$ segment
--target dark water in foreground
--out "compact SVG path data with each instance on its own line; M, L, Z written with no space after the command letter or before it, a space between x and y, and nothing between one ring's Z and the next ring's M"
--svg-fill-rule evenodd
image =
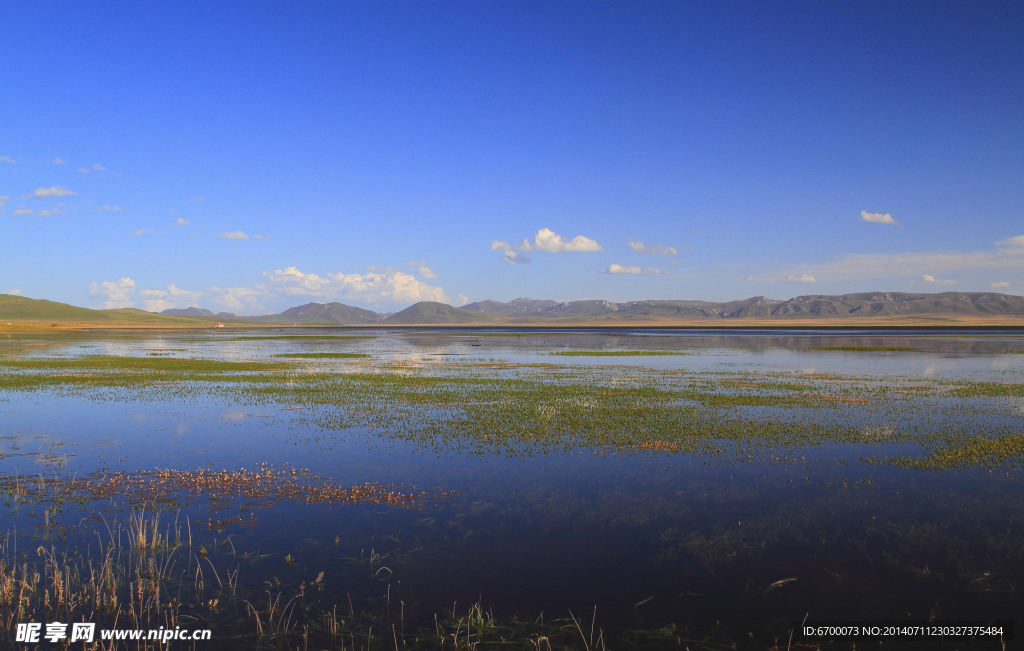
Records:
M341 604L343 610L386 610L401 617L402 627L431 626L437 613L457 614L478 603L500 621L568 618L568 612L592 620L609 636L675 625L676 638L725 640L742 648L786 647L793 627L803 620L893 621L1016 620L1024 612L1024 501L1020 454L999 462L920 470L878 460L901 455L924 455L923 443L946 435L983 437L1024 433L1024 334L1019 331L804 331L699 332L661 330L529 333L506 331L321 331L322 339L268 339L271 335L308 335L310 330L87 337L26 347L8 342L10 357L147 356L277 360L275 354L351 351L371 356L361 369L404 363L417 373L434 373L434 364L549 364L536 372L572 372L572 382L598 372L603 383L620 374L656 384L677 370L695 377L740 378L767 373L786 381L825 376L849 378L854 384L916 386L922 383L993 382L1011 387L1007 393L965 404L934 396L877 407L875 403L840 403L829 416L862 431L886 431L879 440L759 444L750 455L736 453L743 443L723 440L724 454L696 454L653 446L614 447L586 444L514 454L431 443L364 426L339 430L310 422L303 407L255 400L232 391L197 390L184 396L124 398L104 389L0 392L0 472L8 476L83 477L97 471L252 469L263 463L305 469L345 487L370 482L432 492L426 503L406 507L369 504L235 503L186 500L168 507L160 522L188 521L216 557L228 537L238 554L251 553L239 568L239 591L266 600L265 592L309 584L322 571L318 604ZM38 507L11 505L6 512L9 552L25 557L40 541L66 540L69 547L103 527L90 517L98 511L110 519L127 517L126 505L117 501L64 504L47 527ZM780 411L775 419L771 407L731 406L722 418L815 420L825 413L815 406ZM554 351L684 351L685 356L551 356ZM351 360L322 359L320 372L349 372ZM996 640L960 641L944 648L1001 648ZM436 373L458 375L458 367L437 366ZM335 339L357 333L374 339ZM796 639L803 644L825 644L826 640Z

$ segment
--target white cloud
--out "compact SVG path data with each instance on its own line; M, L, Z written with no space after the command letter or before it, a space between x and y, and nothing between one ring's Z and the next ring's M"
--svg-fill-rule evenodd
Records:
M600 270L600 273L609 274L651 274L649 275L666 274L668 272L652 267L643 268L635 265L630 265L626 266L618 264L612 263L607 268Z
M630 247L634 252L642 254L671 255L678 255L678 250L674 247L667 246L663 244L655 244L648 246L641 242L628 237L628 242Z
M22 293L20 289L15 288L11 289L7 292L10 295L20 296Z
M228 312L253 314L262 311L262 306L260 293L255 289L246 287L222 288L213 287L210 291L218 298L218 303L222 305Z
M279 293L288 294L306 294L316 296L325 293L330 280L312 273L307 274L302 272L294 265L281 270L276 270L272 273L267 272L263 274L272 286L276 288Z
M202 293L194 292L181 289L171 283L165 290L149 289L141 291L140 295L144 297L142 301L144 310L159 312L169 308L194 306L202 299Z
M181 217L178 217L174 224L174 225L179 226L189 225L191 223L190 220L185 219Z
M36 210L35 213L36 216L45 217L55 216L64 212L56 208L51 209L44 209Z
M371 271L364 274L328 273L326 278L311 273L307 274L292 266L282 270L263 273L269 283L265 287L274 293L289 295L305 295L327 299L347 298L373 302L382 301L409 302L430 301L448 302L449 298L441 288L427 285L410 274L394 270Z
M470 301L469 297L463 294L458 294L455 305L457 307L465 305L469 303Z
M614 274L642 274L642 268L638 266L625 266L612 263L607 269L603 271L603 273Z
M922 281L927 284L950 285L956 285L957 281L952 280L940 279L930 274L921 274Z
M601 251L602 247L594 240L579 234L570 240L566 240L548 228L541 228L533 238L532 249L549 253L566 252L594 252ZM532 250L523 246L521 250L528 251Z
M258 240L268 240L272 238L266 235L254 234L251 236L240 230L239 231L218 233L217 237L230 240L247 240L251 239ZM188 224L188 221L179 219L176 225L181 225Z
M36 189L33 194L24 198L39 199L72 195L78 194L60 186L51 186L53 187L45 188L41 187Z
M15 163L15 161L12 157L6 156L0 156L0 162Z
M101 283L93 282L89 285L89 294L103 298L103 307L107 309L130 307L135 304L131 296L135 290L135 281L128 277L123 277L117 281L105 281Z
M991 283L991 287L999 289L1003 288L1008 288L1011 286L1009 282L1005 281L999 281Z
M796 275L796 274L787 276L786 280L790 282L809 283L816 283L817 281L816 277L810 274L802 273L803 274Z
M503 252L503 261L510 265L521 264L529 264L533 261L527 256L510 249Z
M877 278L920 277L924 274L941 274L970 271L990 271L1000 269L1024 269L1024 236L1016 236L997 242L997 247L988 251L959 252L953 251L915 252L888 254L848 254L830 262L806 265L799 268L773 272L757 277L762 281L779 281L803 274L830 281L839 280L861 280Z
M186 290L171 284L163 289L146 289L138 292L143 309L156 312L171 308L183 308L193 306L209 307L213 306L231 312L247 314L256 314L266 312L260 300L267 295L266 286L225 288L213 287L200 291ZM90 293L104 298L104 308L134 307L133 295L136 291L136 284L129 278L123 278L116 282L92 283L89 288Z
M594 252L603 250L601 246L594 240L579 234L570 240L565 239L548 228L540 228L532 240L525 238L515 245L510 245L506 240L495 240L490 243L490 250L503 251L503 260L508 264L526 264L531 262L530 258L517 252L517 250L523 252L538 251L550 253L569 252Z
M19 206L13 213L14 216L25 215L33 215L33 211L23 206Z
M131 235L129 236L136 237L146 234L152 234L156 232L148 229L140 229L129 234Z
M68 161L62 160L62 159L58 157L49 162L53 164L60 165L64 165L68 164Z
M871 223L898 225L898 222L894 219L890 213L871 213L865 210L862 210L860 220Z
M415 262L408 262L407 266L416 268L416 273L421 277L432 280L440 277L430 269L428 263L425 261L417 261Z
M323 275L303 272L294 266L263 273L265 281L254 286L221 288L216 286L196 291L184 289L172 284L160 289L145 289L136 293L135 282L126 277L116 282L91 283L89 293L104 298L104 307L128 307L133 305L133 297L137 296L145 309L153 311L194 306L205 307L216 311L224 310L238 314L263 314L267 311L263 304L281 303L283 299L292 305L301 302L293 297L299 297L320 302L341 301L355 304L389 302L407 305L421 301L435 301L451 303L451 299L442 288L426 284L411 274L390 268L372 269L365 273L330 273ZM469 299L463 295L458 295L456 304L466 304Z
M0 195L0 208L2 208L9 199L10 197L6 195Z
M78 171L84 174L87 174L94 171L104 171L105 167L98 163L95 163L92 168L79 168Z
M191 203L201 203L205 201L205 198L201 196L197 197L194 197L196 198L186 200L186 202Z
M101 212L118 212L122 211L122 207L115 205L112 206L108 205L104 205L97 209L97 210Z

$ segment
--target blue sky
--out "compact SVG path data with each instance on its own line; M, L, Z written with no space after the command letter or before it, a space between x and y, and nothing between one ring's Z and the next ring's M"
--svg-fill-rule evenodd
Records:
M49 2L3 3L0 54L0 291L94 307L203 307L245 314L275 312L306 302L338 301L379 310L396 310L423 299L459 304L484 299L730 299L871 291L1024 291L1024 3L945 2Z

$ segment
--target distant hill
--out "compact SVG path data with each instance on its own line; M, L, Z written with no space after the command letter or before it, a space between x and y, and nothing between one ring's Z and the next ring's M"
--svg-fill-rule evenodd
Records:
M489 315L476 311L453 307L446 304L435 302L420 302L388 317L381 322L382 325L439 324L492 323L496 320Z
M291 308L279 314L254 317L246 317L249 321L254 321L287 324L336 324L355 325L370 324L380 321L382 317L376 312L335 302L325 304L311 303Z
M1024 297L993 293L948 292L936 294L885 292L870 292L835 296L823 295L800 296L787 300L770 299L762 296L722 303L690 300L650 300L621 303L595 300L563 302L540 306L538 301L524 303L531 306L529 312L518 307L529 299L519 299L506 303L483 301L466 305L463 309L510 317L527 317L562 320L573 317L607 321L672 320L733 320L738 319L783 320L828 318L839 319L876 316L931 317L953 316L970 317L999 316L1024 316Z
M462 309L474 310L486 313L513 317L528 316L533 315L558 304L555 300L537 300L525 298L519 298L505 303L489 300L472 303L462 306Z
M166 310L159 314L136 309L93 310L45 300L0 294L0 324L130 326L190 326L208 327L219 321L228 325L265 324L296 325L522 325L535 324L566 325L652 323L670 325L676 322L699 325L780 322L836 322L863 325L872 318L882 318L889 324L909 323L958 324L974 320L1024 325L1024 297L995 293L948 292L933 294L886 292L872 292L837 295L807 295L784 300L756 297L723 303L692 300L647 300L619 303L603 300L557 301L520 298L506 302L488 300L471 303L460 308L437 302L420 302L394 314L384 314L339 303L310 303L275 314L247 317L195 307Z
M0 294L0 326L8 322L24 324L90 325L114 326L133 325L201 325L205 323L197 318L167 316L132 308L101 310L94 310L46 300L4 294Z

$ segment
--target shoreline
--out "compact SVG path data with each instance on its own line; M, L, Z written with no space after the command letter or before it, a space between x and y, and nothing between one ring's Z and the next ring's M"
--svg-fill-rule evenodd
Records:
M879 328L912 329L935 328L993 328L1024 329L1024 317L1011 318L999 317L971 317L958 318L896 317L802 319L783 320L773 319L671 320L555 320L551 322L536 322L502 321L467 323L411 323L405 324L376 322L363 324L317 323L295 324L251 322L230 322L218 327L212 323L132 324L101 324L66 322L14 322L0 323L0 335L21 332L84 332L117 330L126 331L231 331L261 329L323 329L328 328L361 330L380 329L456 329L460 330L529 329L545 330L574 329L626 329L630 328L715 330L720 329L866 329Z

